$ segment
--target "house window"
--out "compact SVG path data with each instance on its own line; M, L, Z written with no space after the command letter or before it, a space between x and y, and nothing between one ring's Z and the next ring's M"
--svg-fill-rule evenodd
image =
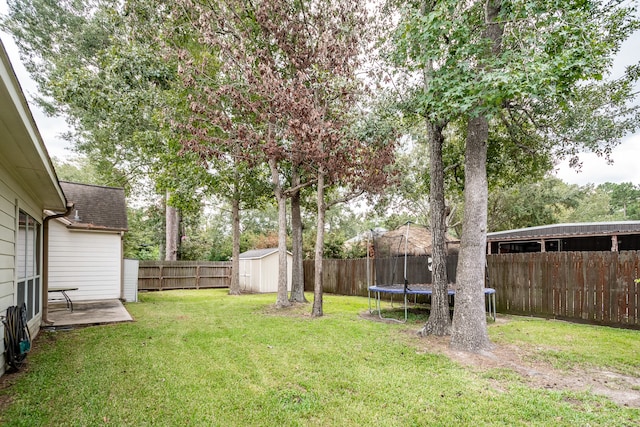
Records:
M27 310L27 320L31 319L35 316L40 313L41 293L40 239L40 224L33 218L21 210L19 213L19 221L17 245L17 305L20 306L25 302Z

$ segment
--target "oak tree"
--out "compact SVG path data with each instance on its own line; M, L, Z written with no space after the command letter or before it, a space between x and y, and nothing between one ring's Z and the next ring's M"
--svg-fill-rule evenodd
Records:
M526 114L548 103L565 108L571 103L583 82L602 78L620 44L637 25L629 8L618 2L574 2L560 6L554 2L538 1L496 1L459 2L446 0L430 2L427 14L413 14L400 36L415 56L435 64L427 89L421 98L423 109L432 120L464 119L467 123L466 132L464 182L465 206L458 274L456 304L452 326L452 347L478 352L490 347L486 327L482 289L484 282L487 192L487 150L491 128L507 114L515 112ZM559 138L548 138L553 145L541 148L551 153L565 151L567 141ZM606 147L617 142L616 138L604 138L600 135L591 142L591 149L604 141ZM568 145L578 146L585 141L570 141ZM545 131L534 126L535 131ZM629 99L628 90L624 99Z

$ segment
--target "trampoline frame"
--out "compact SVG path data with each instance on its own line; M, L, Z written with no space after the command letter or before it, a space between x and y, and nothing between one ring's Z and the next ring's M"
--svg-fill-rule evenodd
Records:
M387 293L392 295L401 294L404 296L404 324L407 320L408 316L408 302L407 295L427 295L431 296L433 293L433 289L429 288L412 289L403 285L396 285L392 286L371 286L368 288L369 294L369 313L377 311L380 319L387 320L392 320L399 321L396 319L383 317L381 310L381 293ZM483 288L483 292L486 300L487 313L491 316L494 321L496 320L496 303L495 298L496 290L492 288ZM371 292L374 292L375 305L375 309L371 309ZM455 296L455 289L449 288L447 292L449 298Z

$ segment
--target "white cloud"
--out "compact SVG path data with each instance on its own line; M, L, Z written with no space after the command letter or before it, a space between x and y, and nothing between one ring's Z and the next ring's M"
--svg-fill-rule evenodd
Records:
M640 133L627 138L617 147L613 151L611 155L612 164L607 164L606 160L591 153L581 155L582 167L580 172L568 167L568 162L562 162L556 172L556 176L566 182L572 184L584 185L589 183L598 184L606 182L620 183L623 182L631 182L637 185L640 184Z
M583 165L580 173L568 167L566 160L559 165L556 175L565 182L572 184L584 185L589 183L598 184L609 182L619 183L624 182L631 182L637 185L640 184L640 132L625 137L619 146L614 149L611 158L614 164L607 164L606 160L590 153L579 155ZM611 77L618 78L622 76L626 67L640 62L640 31L636 31L632 36L623 43L619 53L616 57L612 67ZM636 93L640 92L640 84L635 87ZM640 99L636 98L635 104L639 103Z

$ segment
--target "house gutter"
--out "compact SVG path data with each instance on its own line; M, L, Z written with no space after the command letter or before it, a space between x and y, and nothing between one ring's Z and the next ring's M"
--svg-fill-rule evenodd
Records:
M42 292L43 296L42 307L43 307L42 314L42 318L41 322L45 326L53 324L48 319L48 302L49 256L49 222L50 220L66 216L70 214L74 207L73 203L67 201L67 210L63 213L58 213L46 216L43 220L43 256L42 279Z

